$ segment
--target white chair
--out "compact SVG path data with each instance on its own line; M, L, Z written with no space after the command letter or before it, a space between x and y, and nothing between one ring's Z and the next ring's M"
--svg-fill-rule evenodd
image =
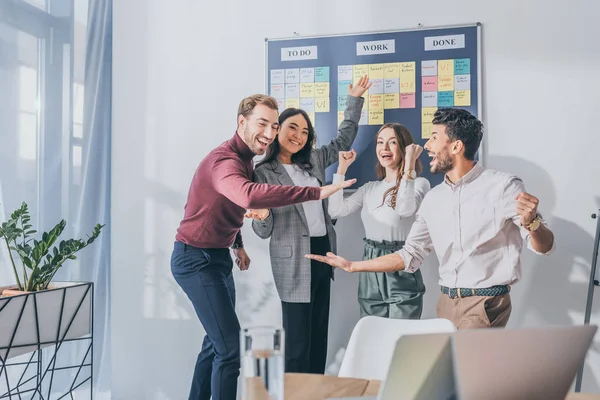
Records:
M393 319L371 316L366 316L359 320L353 330L337 376L374 380L384 380L398 339L403 335L431 333L448 333L456 331L454 324L447 319L439 318L419 320L399 319Z

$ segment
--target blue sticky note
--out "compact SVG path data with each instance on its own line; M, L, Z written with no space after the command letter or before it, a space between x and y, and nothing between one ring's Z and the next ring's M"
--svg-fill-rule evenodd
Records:
M328 66L326 67L315 67L315 82L329 82L329 68Z
M469 58L466 58L462 59L455 59L454 72L455 75L461 75L470 74L470 60Z
M452 91L444 91L442 92L438 92L438 107L452 107L454 104L454 92Z
M338 81L338 96L346 96L348 93L348 89L350 84L352 84L352 81L348 80L343 80L345 81Z
M338 94L337 101L338 106L337 109L339 111L344 111L346 107L347 103L347 96L345 95L339 96Z

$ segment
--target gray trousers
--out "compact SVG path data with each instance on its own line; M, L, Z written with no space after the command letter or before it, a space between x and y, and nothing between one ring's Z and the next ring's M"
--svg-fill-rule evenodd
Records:
M420 270L410 273L401 271L385 273L375 272L359 272L358 299L361 317L369 315L400 319L420 319L422 312L425 288ZM405 243L400 241L387 241L379 242L364 238L365 243L363 260L368 260L392 253L402 248Z

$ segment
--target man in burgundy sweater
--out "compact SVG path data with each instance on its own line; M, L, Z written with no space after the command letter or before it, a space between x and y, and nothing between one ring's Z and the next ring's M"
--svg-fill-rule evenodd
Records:
M262 155L275 138L279 129L277 101L273 97L262 95L253 95L241 101L238 111L237 130L233 137L209 153L200 163L193 178L185 207L184 216L177 233L171 260L172 274L192 303L206 333L201 351L197 359L189 399L195 400L223 400L235 400L240 364L239 322L235 310L235 291L232 273L233 264L229 250L231 246L240 270L248 269L250 260L244 249L240 231L246 209L274 208L302 202L327 198L337 191L353 184L355 180L346 181L339 184L320 187L302 187L252 183L253 164L252 160L255 155Z

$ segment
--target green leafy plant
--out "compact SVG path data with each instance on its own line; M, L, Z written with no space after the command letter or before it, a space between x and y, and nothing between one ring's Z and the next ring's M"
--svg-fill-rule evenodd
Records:
M12 213L8 221L1 224L0 229L0 239L3 239L7 247L17 283L18 290L25 291L38 291L47 289L55 274L65 261L71 259L76 259L76 253L92 243L99 235L104 225L97 224L94 228L91 235L86 239L73 239L63 240L55 247L56 242L66 226L66 220L62 220L48 232L43 232L40 240L33 239L33 235L37 233L30 223L31 218L29 213L27 204L23 202L20 208ZM19 255L22 265L22 276L19 276L17 266L13 257L13 252Z

